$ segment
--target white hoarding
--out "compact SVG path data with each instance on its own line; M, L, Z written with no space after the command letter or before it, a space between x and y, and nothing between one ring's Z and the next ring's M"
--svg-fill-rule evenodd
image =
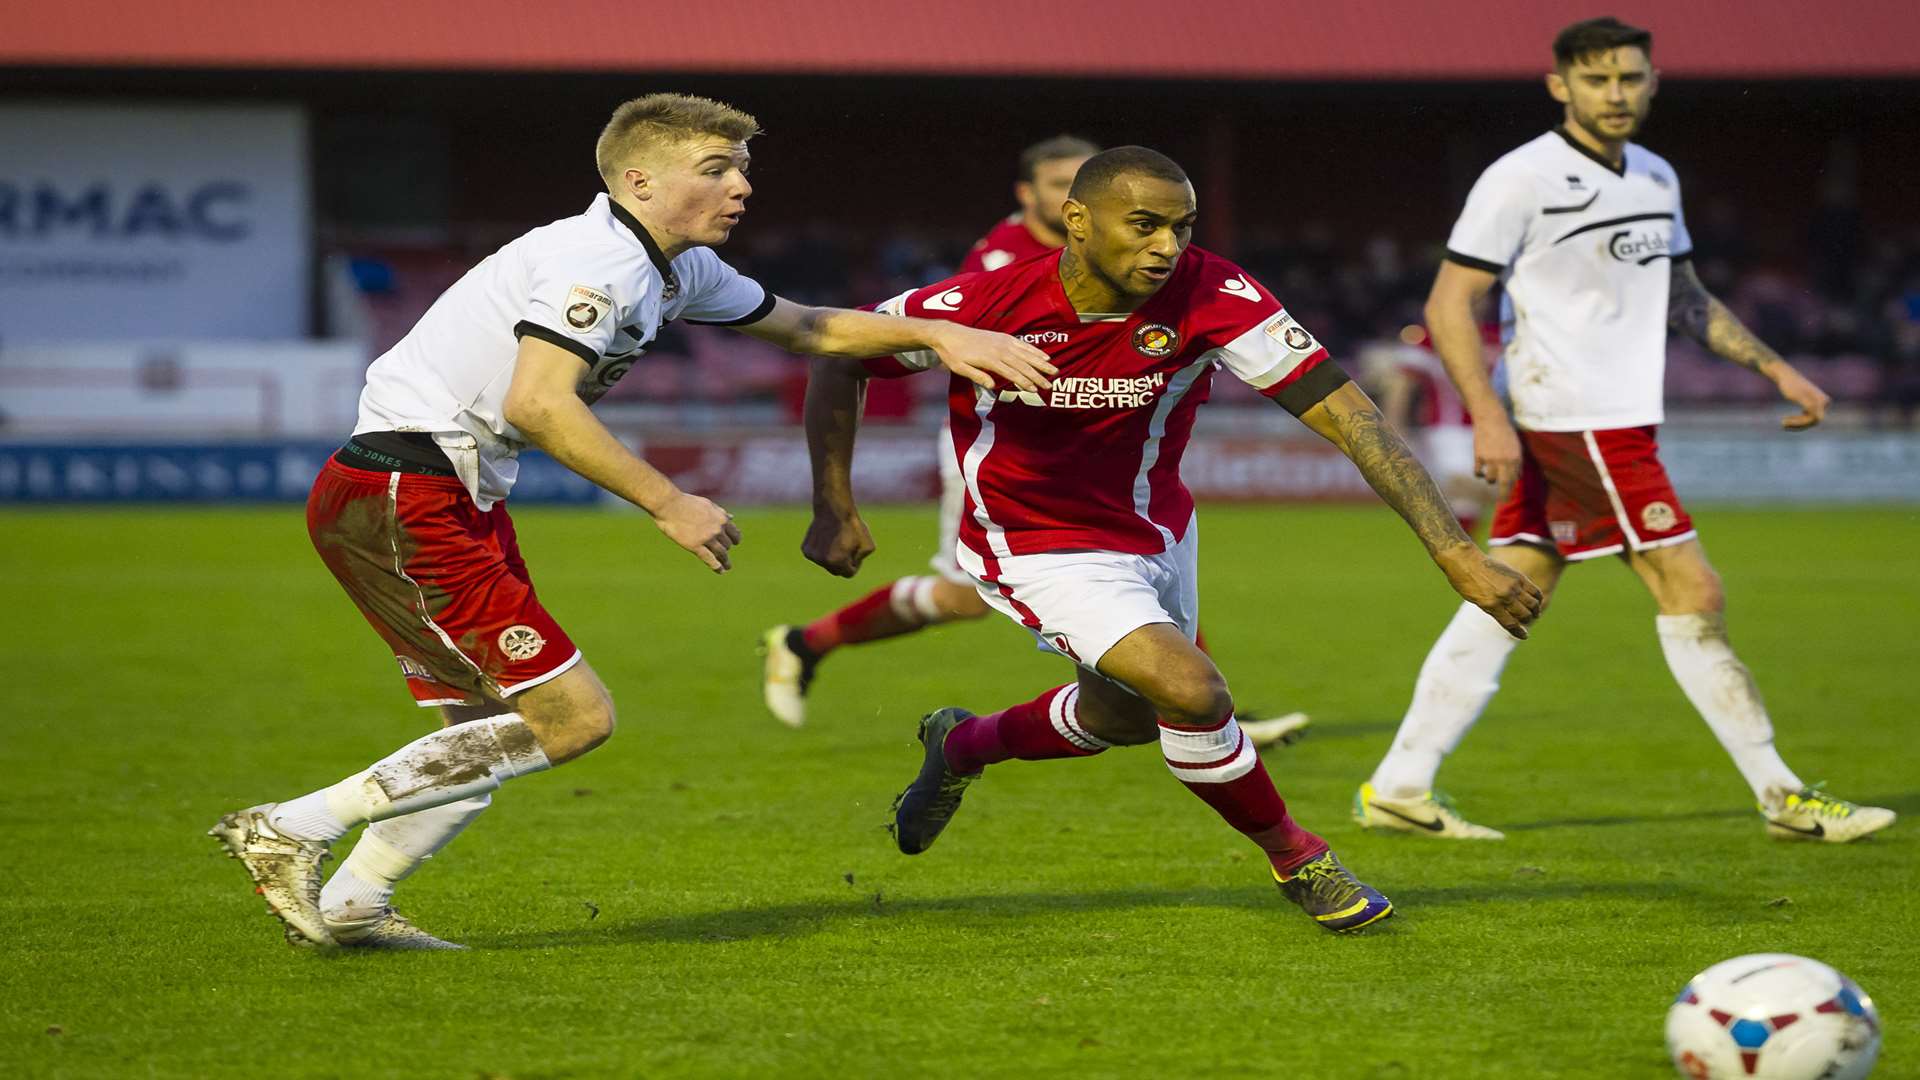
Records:
M267 339L305 337L308 331L310 239L306 121L302 110L281 107L128 105L0 105L0 347L35 342Z

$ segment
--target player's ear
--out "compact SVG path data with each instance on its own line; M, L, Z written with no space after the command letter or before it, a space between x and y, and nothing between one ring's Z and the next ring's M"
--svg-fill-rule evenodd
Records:
M1034 185L1026 180L1016 182L1013 188L1017 204L1025 211L1031 212L1034 208L1037 201Z
M1568 84L1559 70L1547 72L1545 79L1545 85L1548 92L1554 101L1564 104L1568 103L1570 98Z
M624 190L635 198L642 201L650 199L652 194L651 176L646 169L636 166L630 166L622 171L621 178Z
M1074 239L1082 241L1086 239L1090 229L1090 219L1088 209L1085 204L1069 197L1062 205L1062 219L1068 235Z
M1657 94L1660 83L1660 72L1658 68L1650 68L1648 77L1647 96L1651 97Z

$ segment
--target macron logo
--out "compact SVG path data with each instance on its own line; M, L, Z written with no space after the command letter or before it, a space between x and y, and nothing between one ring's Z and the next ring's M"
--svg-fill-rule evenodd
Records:
M1219 291L1226 294L1250 301L1258 302L1261 297L1257 288L1241 274L1229 279L1220 287Z
M951 289L943 293L927 299L923 301L923 307L928 310L939 311L956 311L964 299L962 292L958 289Z

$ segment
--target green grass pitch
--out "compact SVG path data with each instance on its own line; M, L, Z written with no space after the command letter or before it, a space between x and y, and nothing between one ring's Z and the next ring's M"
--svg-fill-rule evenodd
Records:
M1314 713L1311 738L1266 760L1297 816L1399 904L1399 918L1354 938L1325 934L1277 896L1252 849L1177 784L1150 747L1083 761L995 766L933 852L900 857L882 828L891 798L915 769L914 717L946 703L988 709L1027 699L1070 674L1002 619L836 654L823 669L808 729L789 732L761 712L754 642L765 625L808 617L922 565L934 530L930 510L875 511L881 553L849 584L798 560L799 513L747 512L735 573L714 578L634 515L526 508L519 529L544 598L614 690L623 727L607 747L562 770L509 784L475 828L401 888L401 910L474 951L439 955L316 955L293 951L204 830L222 811L306 791L360 768L424 730L392 663L309 550L298 510L9 512L1 516L9 629L0 699L0 1075L81 1077L1234 1076L1427 1079L1663 1078L1662 1015L1686 977L1723 957L1770 949L1809 954L1852 974L1879 1000L1888 1027L1880 1078L1920 1077L1920 795L1913 685L1920 606L1920 514L1906 510L1705 511L1702 532L1730 587L1733 639L1766 691L1789 762L1846 796L1893 806L1910 819L1853 848L1769 842L1733 769L1666 674L1640 586L1611 561L1574 570L1489 713L1441 778L1472 816L1510 831L1505 844L1472 846L1360 833L1347 802L1388 741L1426 648L1454 605L1440 577L1384 509L1203 509L1204 626L1242 704Z

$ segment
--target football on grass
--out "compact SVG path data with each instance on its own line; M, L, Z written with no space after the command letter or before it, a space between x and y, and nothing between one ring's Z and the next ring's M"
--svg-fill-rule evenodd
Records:
M1730 959L1704 970L1687 984L1670 1009L1666 1023L1666 1045L1680 1075L1691 1080L1861 1080L1870 1074L1880 1049L1880 1022L1870 998L1846 976L1821 962L1788 954L1755 954Z

